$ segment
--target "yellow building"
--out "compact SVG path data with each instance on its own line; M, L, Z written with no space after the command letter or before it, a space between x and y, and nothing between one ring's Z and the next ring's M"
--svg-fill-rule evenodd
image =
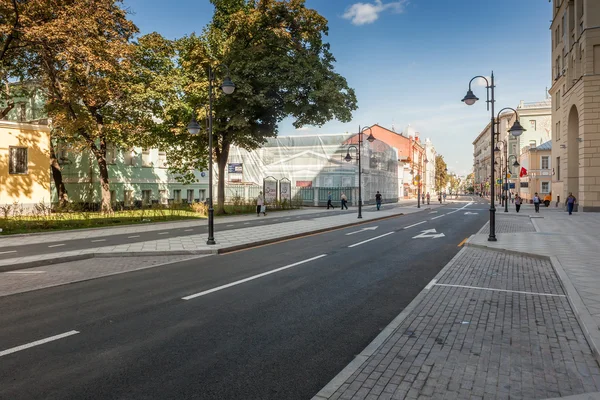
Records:
M17 203L26 210L41 202L47 205L50 203L50 174L49 157L50 131L48 126L44 124L12 122L13 121L0 120L0 206L10 205Z
M526 170L527 174L517 180L519 188L516 192L527 202L531 203L536 192L543 201L552 191L552 174L553 168L551 160L551 155L552 143L549 141L539 146L527 146L522 150L520 158L520 167ZM517 177L520 171L515 170Z
M553 179L553 195L559 196L563 205L569 191L578 199L579 210L586 211L600 212L600 16L600 0L553 0L553 19L551 27L552 43L552 71L553 85L549 91L552 96L552 120L553 124L552 137L552 156L555 168Z

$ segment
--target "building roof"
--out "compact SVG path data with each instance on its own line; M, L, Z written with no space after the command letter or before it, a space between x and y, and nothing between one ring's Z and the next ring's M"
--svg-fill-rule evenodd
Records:
M551 150L552 148L552 141L548 141L536 147L531 149L531 150L540 151Z

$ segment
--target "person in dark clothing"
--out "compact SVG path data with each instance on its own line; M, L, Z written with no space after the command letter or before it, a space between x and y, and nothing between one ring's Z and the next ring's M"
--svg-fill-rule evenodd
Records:
M378 190L375 196L377 208L377 210L381 210L380 209L382 201L382 197L379 191Z
M333 210L335 208L332 203L332 197L331 192L328 192L327 209L331 208L330 207L330 205Z

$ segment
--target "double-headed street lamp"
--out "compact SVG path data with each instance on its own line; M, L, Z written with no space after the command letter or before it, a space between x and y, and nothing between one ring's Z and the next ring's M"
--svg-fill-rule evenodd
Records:
M491 133L490 159L491 165L491 183L490 187L491 191L490 202L490 231L488 241L496 241L497 239L495 233L495 189L494 185L495 181L494 174L494 163L495 137L496 123L494 110L495 100L495 92L494 75L492 71L490 80L483 76L476 76L471 79L469 83L469 87L466 96L461 100L468 105L473 105L479 98L475 96L471 88L472 81L480 77L486 81L486 89L487 97L486 101L488 111L491 104L491 121L490 125ZM515 110L517 118L514 124L509 130L513 136L520 136L524 130L518 120L518 115Z
M494 150L497 154L501 152L499 146L501 143L504 150L504 161L501 156L500 168L499 166L500 172L500 176L502 177L501 182L502 204L505 208L504 212L508 212L508 207L507 198L508 200L507 185L508 163L507 157L508 147L506 141L502 140L497 140L497 144Z
M208 69L209 87L208 133L209 139L209 183L208 214L208 234L207 245L212 245L216 244L214 237L214 219L213 196L213 117L212 113L213 101L213 89L215 78L214 72L212 66L209 65ZM228 95L233 93L235 89L235 84L231 81L228 67L220 64L216 68L223 68L228 72L223 82L220 87L224 94ZM201 129L196 119L195 113L192 114L192 119L187 127L188 132L193 135L197 135ZM224 179L224 177L220 177L220 179Z
M358 144L358 148L353 145L348 147L347 154L344 159L347 163L353 160L353 158L349 152L352 147L357 153L359 174L358 175L359 183L358 190L358 218L362 220L362 180L361 176L362 174L361 161L362 157L361 148L361 144L363 143L362 136L364 131L369 130L369 135L366 140L371 143L376 140L372 133L371 127L366 127L361 130L359 125Z

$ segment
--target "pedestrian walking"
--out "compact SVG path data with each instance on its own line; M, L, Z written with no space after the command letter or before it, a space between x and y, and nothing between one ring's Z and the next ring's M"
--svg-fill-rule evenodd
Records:
M521 205L522 201L521 197L517 194L514 198L514 202L516 209L517 214L520 210Z
M375 198L376 202L377 210L380 210L382 199L382 197L379 191L376 192Z
M258 218L261 212L262 212L265 217L266 215L266 208L262 191L260 191L256 201L256 206L257 216Z
M447 197L446 192L443 193L443 199L445 203L446 201L446 195Z
M426 196L427 201L427 205L430 205L430 193L428 192Z
M568 196L566 201L567 203L568 211L569 215L572 215L573 210L576 203L576 199L573 195L572 192L569 192L569 196Z
M348 209L347 202L347 198L344 192L343 194L342 192L341 197L341 208L343 211L344 207L347 209Z
M421 201L424 205L425 201L425 193L422 193L422 197Z
M536 214L537 213L539 213L539 209L541 201L539 197L537 191L534 195L533 200L534 205Z
M328 192L327 209L331 208L330 207L330 205L333 210L335 208L332 203L332 197L331 192Z

